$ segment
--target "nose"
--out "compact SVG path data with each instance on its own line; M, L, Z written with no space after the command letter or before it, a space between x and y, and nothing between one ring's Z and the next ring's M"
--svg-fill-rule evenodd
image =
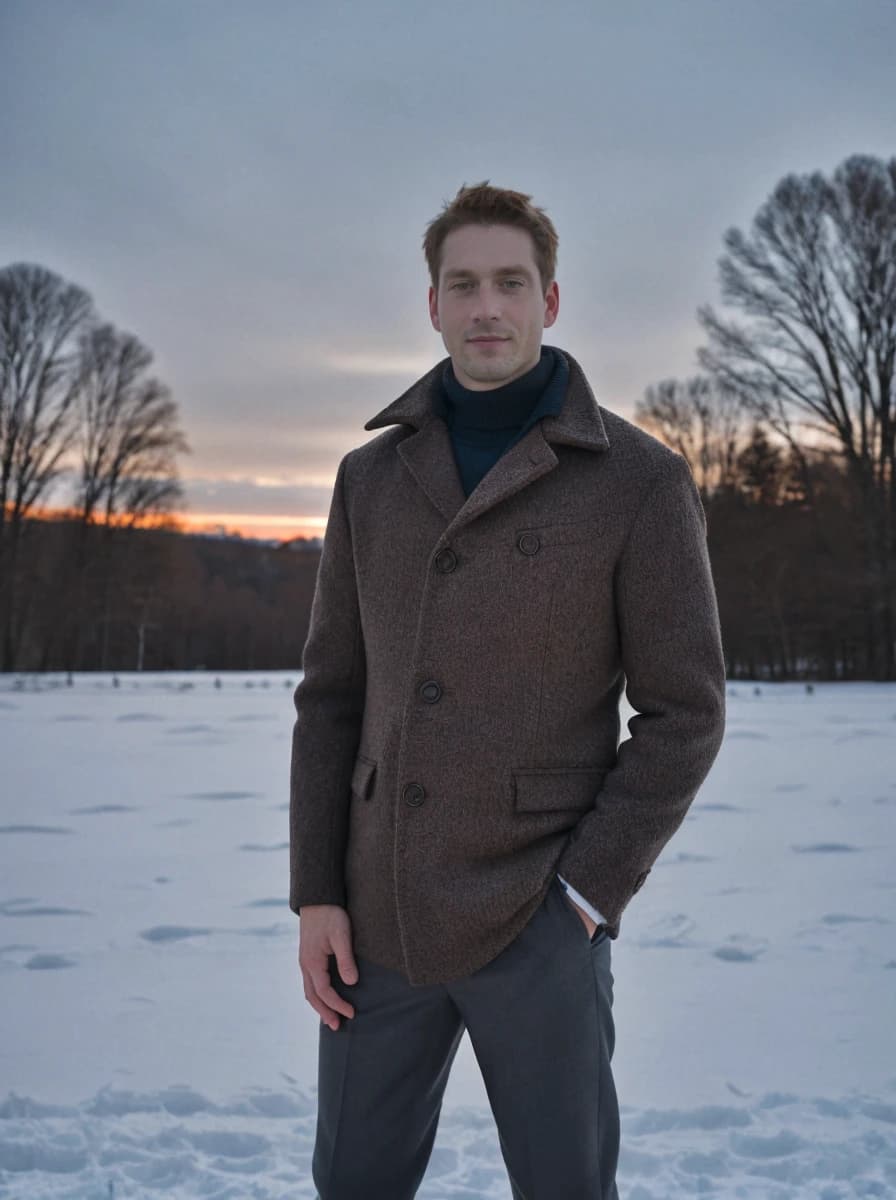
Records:
M472 316L475 321L499 320L502 312L502 296L500 291L484 282L477 290L475 303Z

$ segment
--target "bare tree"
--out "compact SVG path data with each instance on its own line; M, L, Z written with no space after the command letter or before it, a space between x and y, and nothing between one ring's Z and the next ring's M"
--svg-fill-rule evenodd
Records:
M688 462L704 502L714 491L734 486L737 455L743 443L744 407L737 393L707 376L697 376L683 382L671 379L647 387L644 398L636 403L635 418L640 424L682 455Z
M133 335L119 331L109 324L101 324L81 336L77 388L81 461L78 506L85 525L101 513L107 525L117 516L124 516L133 525L149 514L168 511L183 495L176 478L176 455L190 450L178 425L176 405L162 382L148 375L153 353Z
M150 373L153 353L136 337L105 322L91 327L80 336L76 389L80 467L76 503L80 518L80 534L74 557L74 580L66 620L66 653L71 666L82 660L82 646L92 637L94 626L100 628L100 662L105 666L111 625L126 582L128 557L116 543L119 526L134 527L150 516L168 512L183 496L177 477L176 455L190 450L178 423L177 407L166 387Z
M865 570L860 580L868 615L866 654L869 669L878 679L896 678L896 565L893 542L896 514L896 161L857 155L844 160L830 180L820 173L785 177L756 215L749 236L734 228L726 231L720 269L722 300L743 313L745 321L725 320L706 305L698 313L710 341L699 353L700 363L722 382L737 391L754 411L798 450L800 432L839 449L860 500Z
M74 437L72 414L76 335L92 317L92 300L86 292L39 265L19 263L0 269L0 669L12 669L26 601L17 591L17 567L25 517L45 495L63 469L61 462Z

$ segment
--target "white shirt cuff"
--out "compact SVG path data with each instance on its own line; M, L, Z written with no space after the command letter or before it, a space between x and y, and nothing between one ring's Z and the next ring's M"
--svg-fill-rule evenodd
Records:
M571 899L585 911L598 925L607 924L607 922L603 915L583 897L557 872L557 878L569 895Z

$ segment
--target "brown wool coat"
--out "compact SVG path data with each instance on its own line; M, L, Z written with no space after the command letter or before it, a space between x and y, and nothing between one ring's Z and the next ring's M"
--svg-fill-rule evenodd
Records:
M596 402L580 366L564 351L571 371L563 411L538 423L464 496L445 421L433 411L444 359L364 426L385 431L344 456L339 464L295 701L290 810L290 907L332 903L348 908L356 954L400 971L415 986L467 976L494 958L524 928L558 871L607 918L611 938L618 937L622 912L681 821L718 752L725 722L725 674L716 600L707 550L705 514L685 458ZM623 687L637 713L621 746L618 703Z

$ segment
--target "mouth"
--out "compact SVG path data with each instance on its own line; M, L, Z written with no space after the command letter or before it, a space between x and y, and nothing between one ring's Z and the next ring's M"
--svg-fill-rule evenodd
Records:
M477 345L493 345L502 343L510 339L499 337L477 337L468 340Z

